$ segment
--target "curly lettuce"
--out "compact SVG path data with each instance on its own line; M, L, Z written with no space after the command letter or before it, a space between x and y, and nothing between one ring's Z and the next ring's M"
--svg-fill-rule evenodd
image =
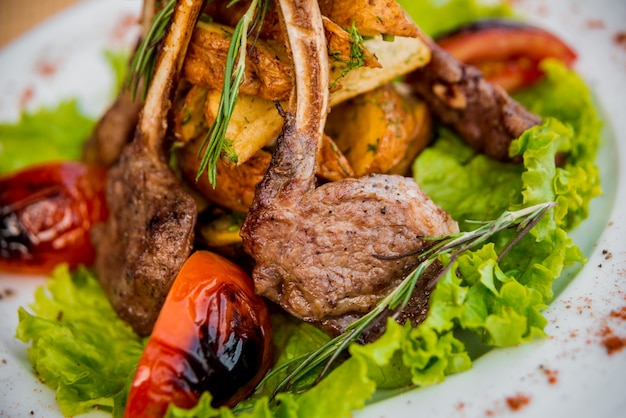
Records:
M28 356L40 380L56 391L56 398L64 416L72 416L88 412L94 408L111 411L117 416L122 415L129 383L143 350L144 343L117 315L109 303L96 278L83 268L71 273L65 264L54 271L44 287L38 288L30 312L23 308L18 310L19 324L16 331L16 338L30 344Z
M513 16L514 12L510 5L505 2L493 2L489 4L476 0L447 0L441 1L433 0L427 1L405 0L397 0L412 17L424 32L431 37L436 38L473 21L483 18L509 18Z

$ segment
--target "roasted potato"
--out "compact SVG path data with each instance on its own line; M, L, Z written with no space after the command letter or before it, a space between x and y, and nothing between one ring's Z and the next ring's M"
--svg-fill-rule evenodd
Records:
M358 177L372 173L404 173L417 153L426 146L430 137L431 126L430 117L424 104L408 94L401 92L399 86L389 83L333 108L327 120L326 133L334 138L339 148L345 155Z
M230 160L224 158L226 165L241 165L248 161L258 151L277 138L282 129L283 119L276 107L276 103L256 96L240 95L234 109L233 115L227 128L226 138L231 141L230 145L234 159ZM207 96L204 113L209 127L216 118L221 96L221 92L217 90L210 90Z
M329 18L342 27L350 27L353 23L363 36L389 35L393 36L412 37L418 37L419 31L414 22L409 18L404 10L396 1L383 0L318 0L321 13Z
M206 88L194 85L184 93L184 97L174 104L173 128L177 141L185 143L194 139L207 132L208 127L204 113L204 109L208 91Z
M256 184L262 180L269 166L271 154L263 149L258 151L242 165L230 167L225 165L222 161L218 162L216 170L216 183L215 188L211 185L206 174L201 175L196 182L196 176L200 162L196 154L202 141L202 137L177 150L181 170L185 178L199 193L210 201L222 207L238 212L247 212L254 196Z
M226 59L233 32L231 27L215 23L208 23L200 21L197 25L192 36L183 65L183 76L192 84L214 89L222 89L226 64ZM258 39L255 43L250 42L246 62L244 81L239 89L242 94L253 95L269 100L284 100L288 99L292 86L291 66L286 54L284 46L277 42Z
M382 68L356 68L342 78L343 65L334 65L331 80L341 80L341 89L332 92L329 103L334 106L355 96L389 82L395 78L427 63L430 59L430 50L421 40L414 38L396 38L395 42L385 42L379 39L367 41L368 48L374 52L383 66ZM278 136L283 126L283 120L276 107L276 103L262 98L243 94L240 95L227 131L226 137L231 141L231 153L236 157L225 164L241 165ZM209 126L213 121L219 107L221 92L217 90L210 90L207 96L205 114Z

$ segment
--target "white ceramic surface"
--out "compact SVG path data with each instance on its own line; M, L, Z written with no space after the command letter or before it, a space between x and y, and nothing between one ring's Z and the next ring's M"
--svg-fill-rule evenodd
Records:
M443 384L407 392L373 404L354 415L360 418L397 417L566 417L573 418L626 416L626 349L609 355L604 345L602 331L608 327L619 337L626 337L626 321L615 318L610 312L626 307L626 173L626 38L626 3L622 0L564 1L516 0L510 2L528 16L529 20L558 34L579 52L576 68L591 86L605 115L605 141L600 151L599 160L605 194L593 202L590 218L574 231L574 238L588 257L588 263L577 272L560 281L558 295L547 312L549 338L516 348L494 350L477 360L472 370L449 378ZM53 105L63 98L76 97L86 113L97 117L111 100L112 79L103 55L104 48L115 50L133 44L138 29L131 24L138 18L141 0L87 0L51 19L0 51L0 121L14 120L22 107L33 110L43 105ZM40 278L0 275L0 417L60 416L52 391L37 381L27 358L25 345L14 339L18 307L29 305L35 288L44 281ZM527 400L519 409L512 408L507 400ZM89 416L107 415L95 412Z

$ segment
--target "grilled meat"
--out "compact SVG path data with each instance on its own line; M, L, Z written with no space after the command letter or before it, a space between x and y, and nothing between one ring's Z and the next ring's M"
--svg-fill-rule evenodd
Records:
M107 182L107 202L110 213L109 220L92 231L97 253L95 268L103 288L119 316L128 322L139 335L148 335L151 330L173 281L180 268L191 252L197 211L195 202L182 188L178 180L167 164L167 153L163 151L168 112L188 42L203 5L204 0L185 0L178 3L155 68L154 77L149 89L133 142L125 148L118 163L110 169Z

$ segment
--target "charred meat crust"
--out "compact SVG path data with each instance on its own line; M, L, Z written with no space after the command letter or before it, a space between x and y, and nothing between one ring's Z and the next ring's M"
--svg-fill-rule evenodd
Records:
M176 3L171 25L159 53L153 80L150 86L133 141L124 148L120 161L109 170L106 189L107 204L110 214L108 221L93 230L93 239L96 250L95 268L102 287L118 314L129 323L138 334L144 336L150 333L167 294L180 268L191 252L197 213L195 202L182 188L178 180L167 164L167 156L164 152L165 134L167 127L167 119L188 42L204 3L202 0L183 0Z
M444 124L449 126L459 134L474 149L500 161L511 161L508 150L510 143L528 129L541 123L541 119L527 110L513 99L501 88L486 81L479 70L472 66L461 63L431 40L423 37L431 49L431 61L425 66L411 73L408 79L415 93L427 103L435 116Z

